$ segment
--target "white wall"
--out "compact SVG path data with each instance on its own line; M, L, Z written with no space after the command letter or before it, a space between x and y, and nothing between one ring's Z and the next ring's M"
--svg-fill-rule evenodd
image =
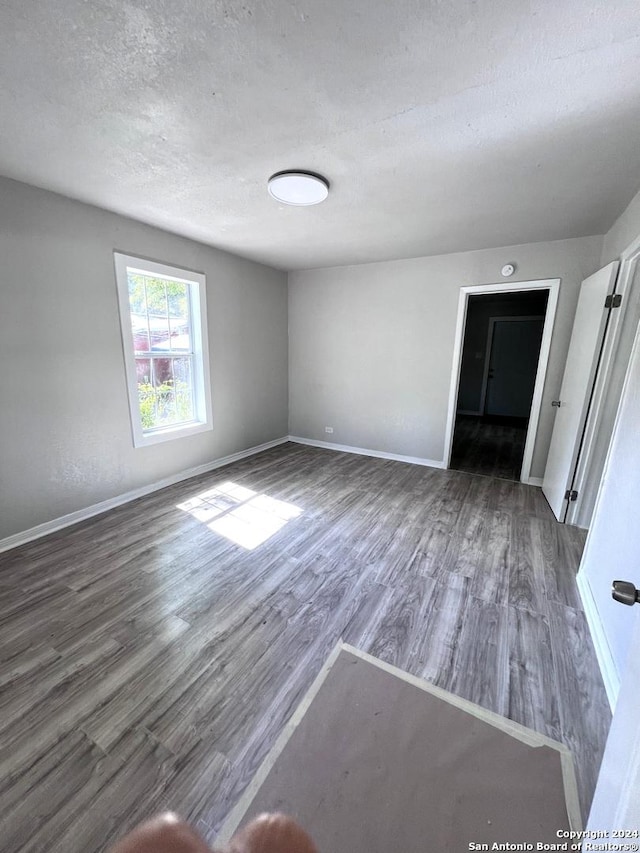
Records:
M621 253L640 235L640 190L622 214L618 218L604 237L601 260L601 266L620 257Z
M459 289L463 286L501 281L500 268L507 262L516 262L518 281L561 277L562 281L531 475L540 478L543 474L555 411L550 404L560 386L580 282L598 268L603 237L591 237L381 263L293 272L289 274L289 411L289 431L293 435L438 461L442 461ZM326 436L325 425L333 426L334 434Z
M0 178L0 534L1 538L223 456L287 434L287 291L286 274L66 198ZM134 449L131 434L112 253L114 249L206 273L214 422L213 431L145 448Z

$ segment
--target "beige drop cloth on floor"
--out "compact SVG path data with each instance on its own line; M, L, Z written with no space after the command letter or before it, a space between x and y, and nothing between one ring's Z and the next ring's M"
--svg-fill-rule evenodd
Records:
M447 702L443 691L430 692L344 646L333 657L308 698L279 742L220 834L222 840L261 811L282 811L295 817L310 832L322 853L416 853L471 850L470 843L533 843L561 843L557 831L570 829L568 810L573 814L572 829L579 829L570 756L566 748L521 727L517 738L486 719L503 720L466 703L485 719ZM521 740L522 736L545 744L534 746Z

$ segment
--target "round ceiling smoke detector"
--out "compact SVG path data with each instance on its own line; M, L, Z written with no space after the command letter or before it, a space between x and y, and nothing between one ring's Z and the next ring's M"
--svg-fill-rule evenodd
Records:
M282 171L271 176L268 182L268 191L273 198L282 203L297 206L305 206L317 204L325 200L329 192L329 184L327 180L319 175L308 172L294 171Z

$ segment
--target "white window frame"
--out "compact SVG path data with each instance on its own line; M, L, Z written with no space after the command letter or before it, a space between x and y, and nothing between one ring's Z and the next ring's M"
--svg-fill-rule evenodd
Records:
M210 372L206 318L206 277L202 274L114 251L114 259L124 357L133 441L134 447L143 447L196 434L213 429ZM140 414L134 342L131 324L128 279L128 270L188 284L190 289L190 307L191 331L193 342L193 380L195 417L193 421L149 430L143 428Z

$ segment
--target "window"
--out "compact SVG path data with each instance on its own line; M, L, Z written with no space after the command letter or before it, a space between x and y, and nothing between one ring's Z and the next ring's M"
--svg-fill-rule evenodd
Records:
M211 400L206 326L205 275L199 274L114 252L123 342L134 446L143 446L212 429Z

